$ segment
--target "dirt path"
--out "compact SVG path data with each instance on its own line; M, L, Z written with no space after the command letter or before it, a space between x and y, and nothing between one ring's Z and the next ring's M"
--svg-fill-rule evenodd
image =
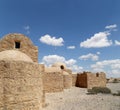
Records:
M50 93L46 94L46 100L47 106L42 110L120 110L120 97L116 96L100 94L94 95L87 95L87 90L82 88L73 87L70 89L64 90L64 92L54 93ZM120 85L119 85L120 83L116 85L109 85L111 84L107 85L107 86L114 90L114 89L116 90L120 90Z

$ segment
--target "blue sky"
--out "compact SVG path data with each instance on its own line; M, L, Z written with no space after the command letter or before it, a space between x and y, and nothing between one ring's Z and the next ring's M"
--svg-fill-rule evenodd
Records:
M50 65L57 61L67 63L65 64L75 72L86 71L98 72L103 71L107 73L107 77L120 77L120 0L0 0L0 38L9 33L20 33L24 34L30 38L33 42L39 49L39 63L43 63L49 66Z

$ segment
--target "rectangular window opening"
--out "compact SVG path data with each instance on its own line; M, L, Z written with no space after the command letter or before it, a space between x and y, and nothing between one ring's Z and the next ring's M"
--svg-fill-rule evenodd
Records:
M15 48L18 49L20 48L20 42L15 42Z
M99 77L99 73L96 73L96 77Z

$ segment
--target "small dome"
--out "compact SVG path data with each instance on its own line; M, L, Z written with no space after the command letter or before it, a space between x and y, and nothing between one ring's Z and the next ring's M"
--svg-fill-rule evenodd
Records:
M0 60L5 60L16 61L20 61L33 62L31 58L25 54L19 51L15 50L8 50L0 52Z
M66 65L64 63L58 62L54 64L53 63L52 67L60 67L62 69L66 69Z

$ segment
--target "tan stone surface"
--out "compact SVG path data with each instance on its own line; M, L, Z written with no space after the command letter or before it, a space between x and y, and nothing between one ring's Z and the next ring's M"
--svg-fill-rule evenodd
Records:
M14 33L15 34L9 34L3 37L0 41L0 53L1 51L10 50L18 50L24 53L30 57L34 62L38 62L38 48L35 46L33 44L30 39L22 34L18 34ZM15 44L16 40L18 42L20 42L20 48L18 49L15 48Z
M60 67L62 70L61 66L64 68L62 69L66 69L67 68L65 64L66 63L59 62L57 62L53 64L52 67Z
M68 73L69 74L63 74L63 81L64 89L68 89L72 87L72 75Z
M77 77L77 86L80 87L88 88L97 87L105 87L106 85L106 77L105 73L98 73L94 74L90 72L83 72L85 73L78 74Z
M62 72L60 67L45 67L45 72Z
M0 52L0 60L4 60L15 61L20 61L33 62L31 58L25 54L19 51L15 50L8 50Z
M43 99L43 93L42 78L42 74L40 69L40 65L38 64L25 62L19 61L2 61L4 60L0 61L0 85L1 89L0 90L0 109L5 110L40 110L42 109Z
M43 79L42 77L43 81L43 88L45 92L56 92L63 91L64 87L63 86L63 75L61 73L55 72L50 72L46 73L47 72L43 73Z
M77 74L72 74L72 86L76 86L77 76Z

